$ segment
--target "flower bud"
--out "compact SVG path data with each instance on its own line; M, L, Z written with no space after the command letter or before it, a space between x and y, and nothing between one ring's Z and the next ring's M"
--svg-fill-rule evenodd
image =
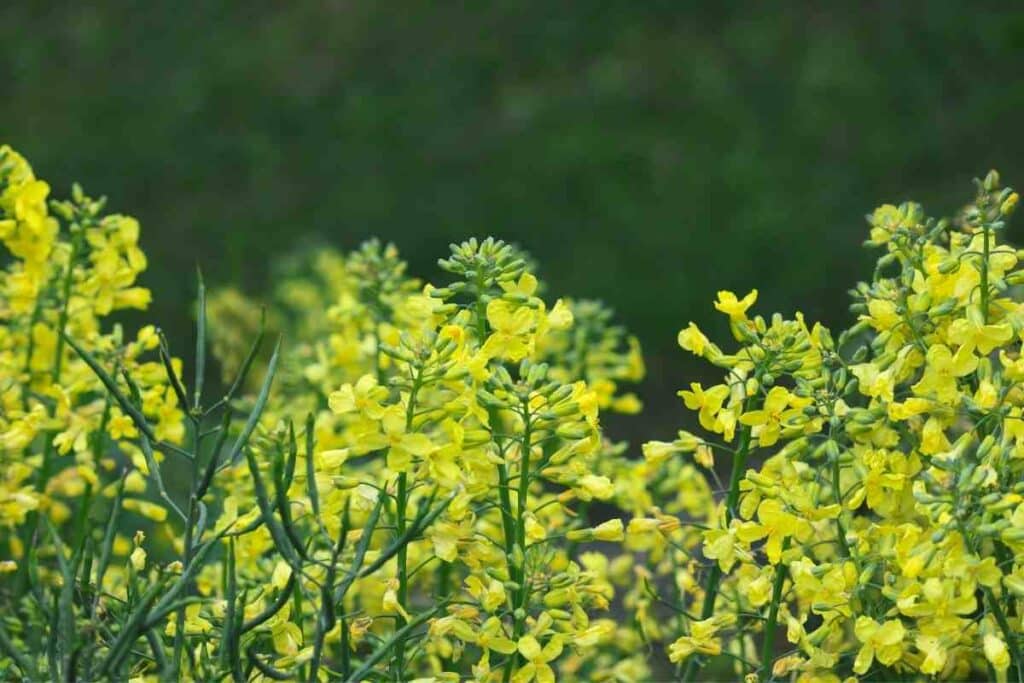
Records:
M988 172L984 179L983 184L984 189L989 192L992 192L999 189L1000 185L1000 174L994 169Z
M624 540L623 524L621 519L615 518L602 523L594 528L594 538L598 540L616 542Z

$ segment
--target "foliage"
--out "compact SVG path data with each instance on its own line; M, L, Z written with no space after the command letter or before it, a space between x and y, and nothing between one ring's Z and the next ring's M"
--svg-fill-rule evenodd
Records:
M837 336L802 317L751 315L758 296L721 291L714 307L726 316L737 348L724 350L692 323L679 333L678 344L726 373L719 384L691 383L680 395L696 422L671 441L649 441L638 459L604 433L599 415L642 409L627 387L645 374L639 345L598 301L548 298L531 259L517 247L490 238L451 245L438 286L412 278L394 246L371 240L348 254L315 248L282 260L266 310L236 289L197 293L195 362L190 382L159 330L149 325L130 337L108 315L149 305L149 292L135 283L146 265L133 218L108 214L76 186L69 201L47 201L49 188L17 153L0 149L0 236L10 254L0 297L0 411L1 675L11 679L378 680L643 680L663 675L661 652L684 680L723 674L751 680L839 681L928 676L950 679L1024 677L1020 644L1024 538L1021 311L1017 252L999 240L1018 197L991 172L955 220L928 219L919 204L885 205L869 216L871 246L885 249L870 280L852 291L858 322ZM220 366L225 392L213 399L208 348Z
M3 643L12 675L97 678L153 675L202 679L406 677L449 669L519 681L551 680L554 659L582 674L600 665L598 642L615 638L615 622L593 617L608 607L612 591L600 561L574 552L580 542L622 540L621 519L591 525L573 508L614 496L614 486L594 463L622 452L601 439L598 408L639 409L636 399L618 391L618 381L639 379L643 371L638 349L595 303L545 302L523 256L512 247L491 239L454 246L443 266L453 274L445 288L425 287L407 276L394 248L373 242L345 257L323 251L312 255L320 287L301 277L282 278L272 324L315 311L308 325L287 325L297 339L274 350L259 386L243 397L265 333L256 329L248 350L235 354L229 320L244 328L252 317L228 315L243 297L227 293L209 306L200 280L195 375L190 387L153 327L127 346L99 333L97 317L119 306L147 303L131 286L142 254L116 259L138 236L131 219L97 217L101 204L83 197L46 209L46 187L14 152L5 149L4 238L14 258L5 276L6 356L4 526L8 550ZM204 400L207 336L228 365L239 365L223 398ZM163 455L183 460L191 481L186 499L176 499L164 487ZM177 560L154 563L146 532L120 537L125 515L129 526L151 518L150 538L169 538ZM574 305L587 323L572 330ZM148 365L136 360L146 350L159 352ZM28 359L17 353L32 338ZM75 520L60 510L77 507ZM72 245L64 244L61 217Z

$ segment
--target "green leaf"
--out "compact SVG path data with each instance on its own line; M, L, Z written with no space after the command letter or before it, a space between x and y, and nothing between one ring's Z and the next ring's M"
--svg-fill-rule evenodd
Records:
M291 595L296 579L296 573L294 572L290 575L286 584L281 590L277 598L258 615L249 620L244 621L241 628L241 633L245 633L254 629L267 621L271 618L284 607Z
M379 492L376 504L363 527L363 532L355 549L352 564L345 578L339 586L335 589L334 598L336 604L340 604L358 575L361 568L374 531L379 520L386 496L383 492Z
M319 498L315 474L314 452L315 444L315 419L313 413L308 413L306 421L306 463L307 493L310 500L311 507L315 518L319 519L320 515Z
M266 313L264 308L261 312L261 319L258 333L246 357L224 399L229 401L243 385L265 337L265 331Z
M265 377L254 406L248 417L245 425L235 442L227 462L233 462L241 453L252 433L255 429L268 400L271 387L277 367L281 345L281 339L279 338L272 354Z
M226 584L225 589L226 611L223 624L220 648L221 664L228 664L230 655L233 650L233 639L239 635L235 630L236 623L235 616L237 593L236 563L235 550L235 540L232 536L228 542L227 554L225 566Z
M168 379L172 387L183 410L187 410L189 404L186 391L182 383L180 378L174 370L167 340L162 331L158 332L159 344L159 354Z
M253 480L254 492L265 523L278 550L295 571L299 570L301 563L297 555L296 550L280 522L274 514L274 509L268 497L267 491L254 456L249 448L245 448L245 454Z
M64 332L59 333L90 368L118 403L120 408L130 417L138 429L152 440L157 440L145 417L123 394L112 377L98 362L93 356Z
M359 573L359 578L368 576L381 567L394 556L398 553L401 548L407 545L418 536L445 510L454 498L455 494L453 494L432 510L430 506L433 501L433 496L420 506L416 517L404 533L381 551L374 561Z
M101 546L96 578L97 595L101 592L106 571L109 565L123 502L125 485L127 474L127 469L121 476L111 510Z

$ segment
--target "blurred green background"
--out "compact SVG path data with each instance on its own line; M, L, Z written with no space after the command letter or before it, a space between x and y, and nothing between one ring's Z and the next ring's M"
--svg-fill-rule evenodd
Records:
M969 6L959 2L771 4L602 1L450 3L398 2L105 2L7 3L0 11L0 133L63 195L73 179L142 220L155 300L150 316L169 330L178 350L188 349L194 264L200 264L213 283L242 282L252 294L267 289L269 266L277 255L315 239L349 248L372 234L397 243L417 274L432 278L449 241L489 234L522 244L538 257L553 294L604 298L645 343L652 377L642 391L652 408L642 430L670 430L682 417L672 393L697 369L675 345L675 332L692 318L724 334L711 305L715 290L760 288L763 311L797 309L836 328L848 321L846 289L868 273L863 215L881 202L918 198L934 213L950 213L971 196L970 178L996 166L1008 181L1024 185L1024 146L1019 125L1024 106L1024 5Z

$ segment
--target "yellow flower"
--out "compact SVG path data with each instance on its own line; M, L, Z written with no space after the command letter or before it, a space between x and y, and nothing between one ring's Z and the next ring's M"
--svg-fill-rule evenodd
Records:
M722 572L729 572L738 559L748 557L743 547L738 543L737 534L738 524L733 524L727 529L710 529L703 532L703 554L710 559L716 560Z
M564 303L562 299L558 299L553 307L547 314L547 324L551 329L560 330L564 330L570 328L573 324L573 316L569 306Z
M499 619L492 616L486 620L482 626L476 633L475 643L484 651L493 651L508 655L516 651L517 647L515 642L508 638Z
M125 509L133 511L147 518L157 522L162 522L166 520L167 516L167 510L165 507L143 500L133 498L124 500L123 505Z
M201 615L203 605L199 603L193 603L186 606L185 611L185 626L184 630L186 634L195 635L207 633L211 632L214 628L212 623ZM172 613L168 618L168 622L165 631L166 635L173 637L176 633L176 613Z
M850 367L851 372L858 380L859 391L866 396L881 398L891 402L894 397L895 383L894 376L891 368L884 371L880 370L874 363L861 363Z
M802 408L810 404L810 399L802 399L793 395L783 387L776 386L771 389L765 398L762 409L750 411L741 415L739 419L740 423L753 427L752 433L758 440L758 444L763 447L769 447L775 444L780 437L784 424L788 421L803 415ZM794 405L794 409L786 410L790 405Z
M759 505L757 513L759 523L747 522L740 525L737 531L737 538L747 543L763 538L767 538L764 548L770 562L775 565L780 561L784 539L791 536L805 536L810 533L811 529L808 522L784 510L782 505L777 499L766 499Z
M275 565L271 577L270 584L281 591L287 584L292 574L292 567L286 562L280 559Z
M989 632L983 638L983 650L986 658L997 672L1006 672L1010 666L1011 660L1006 643L999 637Z
M364 374L355 385L345 384L329 395L329 407L335 414L343 414L357 411L372 419L379 419L385 410L380 403L387 398L388 393L386 388L379 386L376 378L370 374Z
M483 353L489 357L499 357L515 362L520 360L533 352L534 344L533 333L536 327L537 312L526 305L516 303L503 299L494 299L487 305L486 314L493 332L484 344Z
M948 655L948 651L939 637L931 635L926 635L922 634L917 636L915 643L917 647L926 657L919 666L921 672L928 675L935 675L940 673L945 667Z
M718 421L718 414L730 393L729 386L719 384L704 391L700 383L690 383L691 391L683 390L677 393L684 399L685 404L690 410L699 411L698 415L700 423L706 430L721 432L721 425Z
M136 547L130 555L130 562L133 568L137 571L141 571L144 569L147 555L145 550L141 547Z
M579 494L581 500L588 501L593 499L606 500L612 497L615 490L612 481L606 476L591 474L586 474L577 481L574 487Z
M690 634L679 638L669 646L669 658L672 663L679 663L693 654L718 655L722 652L721 640L717 635L719 630L731 624L734 617L723 615L699 621L695 621L690 624Z
M714 305L716 309L728 315L731 320L746 320L746 311L757 301L758 291L754 289L741 299L738 299L735 293L727 290L718 291L718 298Z
M760 607L766 604L770 600L773 586L770 577L766 574L760 574L753 580L746 584L745 590L747 598L754 607Z
M1013 338L1013 329L1008 323L992 324L980 324L968 318L960 318L951 322L947 333L949 341L966 348L969 354L976 349L983 355L988 355L992 350L1005 344Z
M475 598L480 601L481 606L488 612L493 612L506 602L506 593L503 584L499 581L492 578L486 584L478 576L470 575L465 581L468 592Z
M393 406L384 412L381 423L383 429L385 445L389 448L387 456L388 467L395 471L406 471L410 468L413 457L423 457L429 455L438 448L425 433L407 432L406 425L407 419L404 410L399 406Z
M863 644L858 653L853 667L854 673L863 674L868 670L876 657L884 665L892 665L902 657L902 644L905 634L905 630L902 624L898 619L888 620L881 624L867 616L862 616L857 619L855 626L855 633L858 639Z
M938 577L929 577L922 585L913 584L902 593L898 602L899 609L902 614L913 617L931 617L937 619L945 619L954 630L960 622L956 617L970 615L978 606L974 594L958 590L956 582L950 579L942 579Z
M680 347L698 356L703 356L705 352L711 344L709 340L692 321L688 326L680 331L678 334L677 340Z
M868 311L869 315L860 317L860 319L868 321L876 330L881 331L889 330L899 324L902 320L898 312L896 305L891 301L883 299L871 299L868 303Z
M138 436L137 430L131 418L116 409L112 409L112 414L108 423L108 431L111 437L117 440L134 438Z
M912 387L915 394L922 396L930 396L944 403L958 403L958 392L956 379L972 373L977 367L977 359L968 346L961 347L955 355L945 345L937 344L929 348L926 355L927 365L921 380Z
M550 663L561 655L563 647L562 635L554 635L543 648L533 635L528 634L520 638L517 644L518 651L526 660L526 664L513 674L512 679L513 683L527 683L535 679L538 683L552 683L556 680L555 675Z

